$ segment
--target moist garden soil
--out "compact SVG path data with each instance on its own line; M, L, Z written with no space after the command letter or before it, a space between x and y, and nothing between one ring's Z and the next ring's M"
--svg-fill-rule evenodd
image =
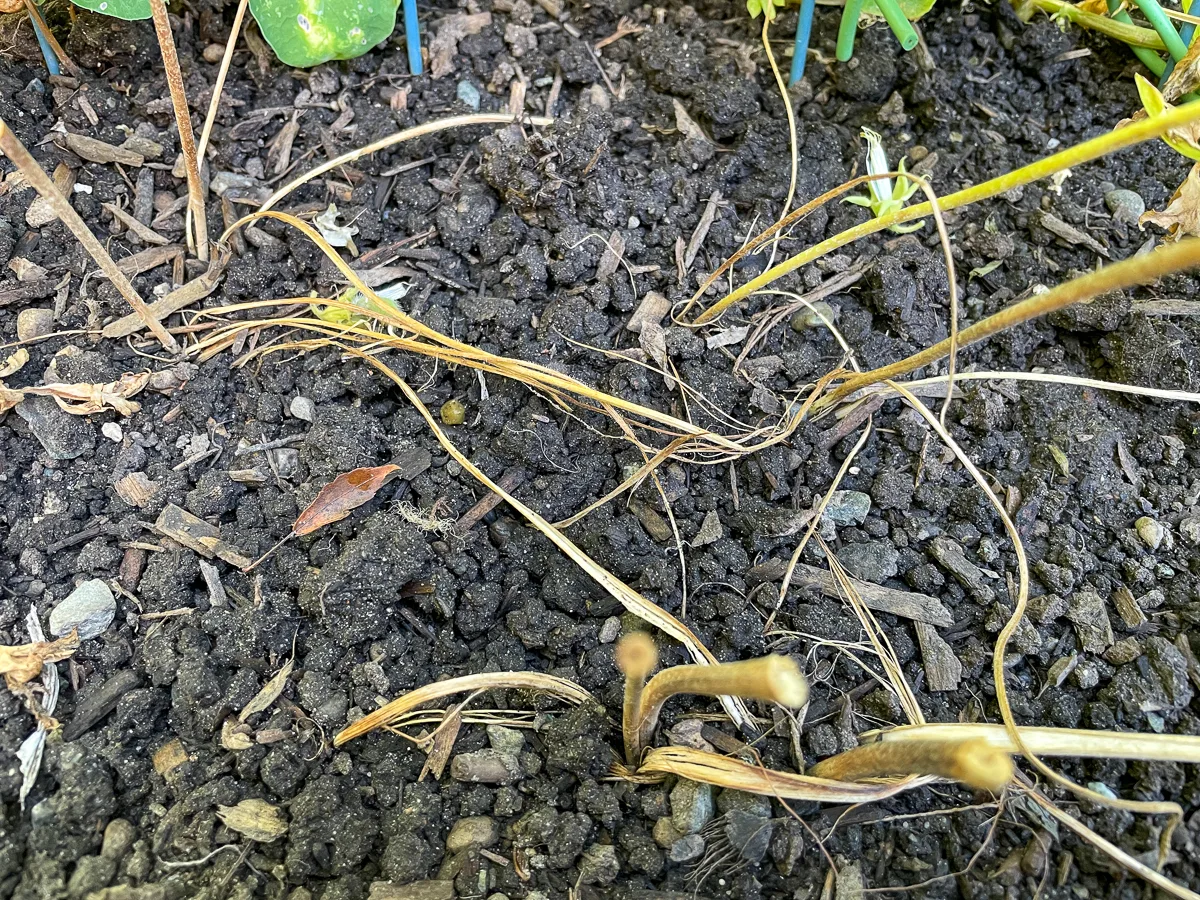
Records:
M430 531L422 515L456 520L484 495L388 381L363 363L322 350L268 356L236 369L230 352L179 372L187 383L170 395L145 392L135 415L70 416L38 400L0 421L0 643L24 643L31 604L42 621L84 579L118 584L116 619L65 664L56 732L24 810L15 750L35 726L19 699L0 691L0 896L21 898L370 897L824 897L832 858L840 889L917 885L928 896L1142 897L1146 887L1015 800L998 813L990 798L946 784L854 810L607 779L619 751L621 687L611 642L637 621L503 503L465 532ZM709 0L690 6L567 2L565 25L535 5L485 1L467 11L445 1L422 11L427 36L449 31L453 14L491 12L460 39L443 78L409 78L399 37L358 59L300 73L273 62L258 39L236 54L211 142L210 177L275 178L281 128L297 114L292 174L399 129L453 114L506 109L514 79L526 82L526 109L541 113L556 94L551 128L459 128L362 159L292 193L282 206L309 217L335 202L359 249L413 270L401 306L437 330L491 351L556 367L606 391L717 426L707 409L666 386L625 324L651 290L677 301L782 209L789 178L788 125L758 34L738 4ZM1007 670L1014 713L1021 724L1200 734L1186 652L1197 617L1197 416L1191 407L1054 383L968 382L949 411L950 430L1012 505L1034 568L1032 613L1011 644ZM799 539L797 517L823 495L858 435L828 418L733 466L667 465L661 481L686 548L683 574L660 494L649 484L596 510L566 532L600 564L685 621L722 660L788 651L814 680L803 734L780 721L753 745L766 764L789 769L853 746L858 731L905 720L898 704L851 657L872 666L858 621L841 601L797 582L766 637L779 569ZM853 63L832 63L837 10L819 9L807 78L792 91L800 149L796 201L804 202L860 172L866 126L947 194L1108 130L1137 107L1128 51L1042 18L1023 25L1006 5L943 4L921 24L928 48L902 55L882 26L861 34ZM951 614L937 632L963 669L956 686L931 682L913 621L879 615L929 721L999 721L989 657L1009 609L1013 550L981 492L912 411L888 401L847 477L825 533L831 549L861 578L937 598ZM101 207L152 191L156 214L186 192L169 170L179 148L151 26L50 9L51 21L87 77L84 84L47 80L25 25L11 23L0 73L0 114L49 171L66 162L78 183L71 202L119 260L143 248ZM1156 239L1130 222L1139 202L1161 209L1187 170L1183 160L1158 141L947 216L967 322ZM391 352L385 359L434 409L455 398L467 414L448 434L463 452L551 521L568 517L613 489L642 460L607 418L568 414L520 384ZM1062 373L1195 391L1198 384L1197 326L1187 310L1196 282L1178 277L1018 328L960 355L960 367ZM53 308L58 336L27 346L32 358L10 384L36 384L53 359L59 381L99 383L170 364L147 340L100 340L96 329L128 310L107 283L62 225L26 226L32 196L2 162L0 254L46 268L32 283L4 270L0 331L11 341L23 308ZM947 335L947 278L932 223L913 235L880 234L776 284L798 294L859 267L863 276L826 299L862 367L888 363ZM800 390L843 359L827 330L784 320L734 369L743 343L708 349L706 339L747 322L779 296L759 299L700 332L666 323L666 349L677 376L741 423L770 422ZM524 691L494 691L473 706L535 714L536 728L515 733L465 724L443 777L420 777L427 756L404 737L382 731L332 750L336 730L405 691L454 675L505 670L552 672L588 688L603 705L571 709ZM222 539L252 559L286 536L298 512L338 473L397 460L404 474L346 520L285 544L251 575L163 539L148 526L172 503L219 527ZM336 272L305 237L275 221L252 231L205 306L338 292ZM1196 888L1196 770L1168 763L1064 762L1066 774L1124 796L1183 804L1166 873ZM174 30L196 120L204 114L233 9L184 5ZM710 700L672 701L659 740L701 741L731 753L743 739ZM1066 808L1130 853L1151 862L1162 823L1060 797ZM118 145L133 133L165 148L142 168L85 162L47 138L64 128ZM222 823L217 810L253 798L283 809L287 832L256 843ZM780 257L862 220L867 211L835 201L802 221L778 247ZM248 720L238 751L223 747L222 730L288 659L294 665L276 702ZM498 784L460 779L496 755L515 764ZM686 273L676 265L712 199L711 225ZM113 484L141 472L154 489L139 509ZM168 264L135 279L145 297L172 279ZM1133 527L1144 516L1166 533L1155 550ZM766 252L738 265L738 284L768 263ZM783 57L795 18L786 13L774 30ZM183 217L168 213L156 228L178 241ZM215 565L225 596L208 586L200 563ZM620 265L602 259L607 245L625 244ZM632 33L590 52L624 22ZM664 664L686 661L664 640Z

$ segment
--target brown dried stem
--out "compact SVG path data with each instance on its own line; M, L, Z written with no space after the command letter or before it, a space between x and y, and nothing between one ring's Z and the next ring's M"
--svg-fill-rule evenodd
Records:
M984 739L975 738L961 741L918 741L868 744L823 760L808 770L809 776L839 781L855 781L868 778L908 775L931 775L955 780L972 787L998 793L1012 780L1014 770L1010 756Z
M181 151L184 161L188 192L188 215L191 225L187 235L190 249L203 261L208 261L208 235L203 192L200 179L195 143L187 100L173 36L164 0L150 0L156 36L160 46L169 90L179 131Z
M658 656L656 647L651 637L643 632L635 632L625 636L618 644L616 650L616 664L626 677L622 723L623 737L627 763L635 768L638 764L640 755L640 742L638 738L638 714L641 708L643 693L647 679L657 664Z
M25 178L52 206L56 215L69 229L149 329L168 351L174 352L178 350L177 342L152 315L136 290L75 211L68 201L58 190L50 178L2 119L0 119L0 151L12 161Z

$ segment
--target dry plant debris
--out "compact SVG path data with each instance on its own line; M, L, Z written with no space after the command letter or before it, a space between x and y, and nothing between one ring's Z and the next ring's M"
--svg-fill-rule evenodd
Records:
M28 682L41 674L44 665L67 659L79 649L79 638L77 632L73 630L70 634L53 641L39 641L22 645L8 646L0 645L0 670L10 691L16 692Z

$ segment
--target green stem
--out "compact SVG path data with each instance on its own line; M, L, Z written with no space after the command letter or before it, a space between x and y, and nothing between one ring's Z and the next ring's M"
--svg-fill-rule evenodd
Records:
M839 28L836 46L836 59L841 62L849 61L853 54L855 38L863 4L863 0L846 0Z
M919 39L914 27L895 0L876 0L877 5L904 51L909 51L916 47Z
M1189 104L1106 133L1001 176L943 197L938 201L940 209L944 212L987 199L1009 190L1047 177L1064 169L1076 167L1135 144L1151 139L1200 120L1200 104ZM701 325L713 321L727 309L785 275L841 247L895 225L933 215L932 204L926 201L862 223L821 242L767 270L729 294L696 318L694 324Z
M1149 71L1157 77L1161 77L1166 70L1168 64L1157 54L1143 47L1131 46L1130 48L1135 55ZM1132 20L1122 7L1122 0L1108 0L1108 6L1111 18L1120 23L1132 25Z
M1177 62L1187 54L1187 47L1163 10L1156 0L1133 0L1161 38L1166 48Z
M1150 29L1115 21L1107 16L1095 14L1082 10L1063 0L1028 0L1029 6L1063 17L1075 24L1106 35L1129 45L1159 51L1167 49L1158 33Z

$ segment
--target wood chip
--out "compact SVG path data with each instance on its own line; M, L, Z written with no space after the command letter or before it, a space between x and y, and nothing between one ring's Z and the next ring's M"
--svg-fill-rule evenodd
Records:
M606 244L606 249L602 255L596 271L596 281L603 281L612 276L623 259L625 247L625 240L618 230L613 230Z
M155 770L160 776L167 778L178 768L189 761L189 757L180 740L176 739L160 747L152 756L152 763Z
M117 493L125 502L134 507L141 508L147 504L159 487L158 483L150 480L143 472L134 472L128 474L114 483L114 487Z
M102 204L103 208L110 212L115 218L144 243L160 246L164 246L171 243L169 239L159 234L149 227L141 223L132 215L109 201Z
M242 568L251 566L251 560L241 554L239 550L221 539L219 529L174 504L169 504L159 516L154 525L155 531L206 558L218 557L232 565Z
M25 215L27 225L32 228L40 228L59 219L50 200L40 195L33 200ZM67 198L71 196L75 182L75 174L73 169L64 162L60 162L53 173L52 179L60 194Z
M671 303L667 297L657 291L649 291L643 298L639 305L631 315L626 325L627 330L639 334L647 323L659 324L669 314Z
M1113 592L1112 597L1113 603L1127 628L1132 630L1140 628L1148 622L1148 618L1136 601L1131 591L1125 585L1119 585Z
M1041 226L1060 239L1070 244L1083 246L1106 258L1110 257L1108 250L1092 237L1048 212L1042 212L1037 220Z
M62 143L72 152L80 158L90 162L102 164L117 163L132 167L140 167L146 162L142 154L122 147L118 147L84 135L69 133L61 136Z
M170 262L183 253L186 248L181 244L170 244L162 246L153 246L123 259L117 263L118 269L131 278ZM103 277L102 273L97 272L96 277Z
M917 621L915 625L924 664L928 690L936 692L957 690L964 668L950 646L931 625Z
M947 627L953 624L953 618L949 610L937 599L923 594L895 589L862 581L854 577L853 582L866 606L875 611L889 613L939 627ZM800 563L793 574L792 585L800 587L806 584L816 585L827 596L841 599L842 595L831 573L826 570ZM754 567L751 572L758 581L781 581L788 565L782 560L776 559Z
M683 267L684 273L690 269L700 249L715 218L722 196L720 190L714 190L708 200L703 213L687 245L683 258Z
M199 560L199 566L207 588L210 605L214 607L223 607L228 605L228 599L218 570L216 566L204 560Z

